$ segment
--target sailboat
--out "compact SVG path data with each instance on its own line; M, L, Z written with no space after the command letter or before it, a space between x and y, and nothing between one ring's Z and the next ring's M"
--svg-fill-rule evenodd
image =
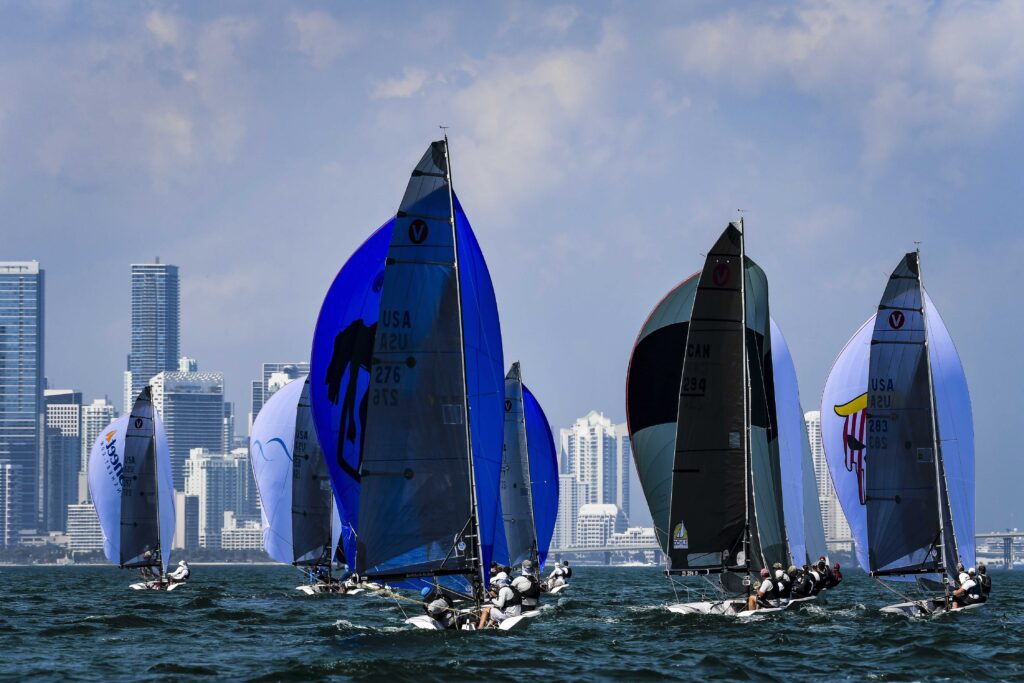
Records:
M173 483L167 439L151 399L151 389L147 386L140 392L129 415L114 420L100 433L93 446L88 463L88 476L90 492L104 538L104 553L108 560L122 568L139 569L144 577L142 581L131 584L133 590L149 589L174 590L182 583L168 579L166 571L174 536L175 522Z
M309 400L308 376L293 380L275 392L256 416L250 438L250 457L253 474L259 490L265 551L276 561L294 565L303 571L308 580L296 588L308 595L327 592L361 592L361 588L345 585L331 575L340 533L340 528L325 461L313 428Z
M550 426L537 399L523 383L520 364L515 362L505 377L504 430L504 444L500 488L502 523L498 526L494 557L499 564L515 568L530 560L538 572L543 571L554 528L558 502L558 471L557 456ZM525 612L524 617L536 616L538 611ZM563 585L549 592L555 594L567 586Z
M667 560L667 576L704 576L716 597L669 606L673 612L747 616L746 598L752 588L749 574L778 562L788 567L790 558L784 514L773 371L767 279L758 265L746 256L742 221L729 224L706 258L702 271L676 287L658 304L642 328L632 354L627 381L627 416L636 466L655 524L656 534Z
M957 579L956 565L972 566L975 562L973 425L967 381L953 342L938 312L924 288L919 252L905 254L889 279L876 314L862 325L837 358L826 382L821 407L823 444L833 481L856 542L859 563L881 584L904 599L882 611L912 615L937 614L950 610L950 582ZM918 598L907 595L914 587L925 596Z
M413 171L398 212L352 256L336 277L321 308L312 349L310 383L314 423L325 453L342 521L342 545L360 577L410 589L438 583L459 591L476 611L484 598L499 512L504 390L501 336L493 288L480 248L451 184L448 138L432 143ZM425 615L406 620L421 629L441 626Z

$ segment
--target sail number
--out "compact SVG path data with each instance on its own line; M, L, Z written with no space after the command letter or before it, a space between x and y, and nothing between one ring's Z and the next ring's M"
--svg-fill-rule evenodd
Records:
M704 395L706 390L706 378L702 377L686 377L684 376L682 380L682 393L685 395Z
M374 368L374 382L377 384L397 384L401 382L402 367L399 365L376 365Z

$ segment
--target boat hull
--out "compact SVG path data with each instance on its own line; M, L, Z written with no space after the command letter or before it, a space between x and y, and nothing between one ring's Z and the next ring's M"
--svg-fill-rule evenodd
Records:
M881 608L881 613L894 614L910 617L937 616L943 614L974 610L983 607L985 603L976 603L955 609L946 609L944 601L940 600L930 600L910 601L891 605Z

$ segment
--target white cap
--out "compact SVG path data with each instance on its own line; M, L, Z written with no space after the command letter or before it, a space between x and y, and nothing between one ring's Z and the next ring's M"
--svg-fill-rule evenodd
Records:
M782 578L784 574L783 570L779 569L775 571L775 578L780 579Z
M178 565L181 566L186 564L184 560L179 560Z

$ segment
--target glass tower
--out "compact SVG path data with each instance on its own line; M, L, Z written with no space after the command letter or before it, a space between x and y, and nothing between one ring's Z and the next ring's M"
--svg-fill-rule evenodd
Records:
M157 262L152 264L131 264L132 306L131 333L131 351L128 358L125 380L125 413L129 412L139 392L154 376L163 371L175 371L178 365L180 341L180 304L178 267Z
M7 472L18 474L18 500L7 500L4 487L0 487L0 510L8 509L10 528L6 535L11 538L10 531L37 528L40 512L40 489L42 484L40 462L43 451L44 405L44 272L36 261L18 262L0 261L0 465L7 463L13 467Z

